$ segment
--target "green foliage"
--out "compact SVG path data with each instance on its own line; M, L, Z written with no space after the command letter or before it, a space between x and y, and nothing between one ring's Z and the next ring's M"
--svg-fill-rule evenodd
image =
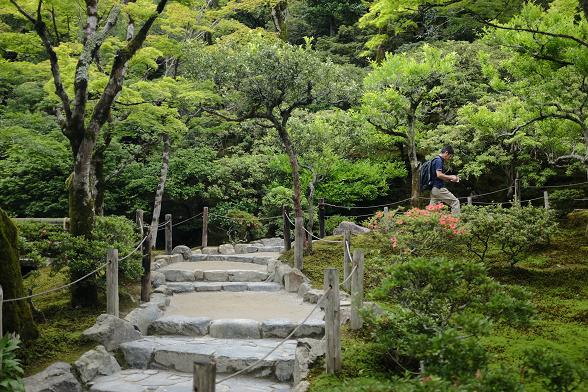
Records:
M513 291L489 278L482 264L464 261L451 261L444 259L416 259L392 265L389 276L382 284L378 297L390 304L382 315L369 315L368 322L372 339L386 349L386 355L381 358L400 374L407 370L416 370L422 365L426 373L443 379L468 381L474 378L477 371L486 367L488 360L487 353L478 338L489 334L493 321L502 321L519 325L528 323L534 313L526 295L519 291Z
M210 222L225 232L228 238L231 243L239 243L248 242L263 236L263 226L260 220L255 216L248 212L236 209L228 204L217 206L214 214L210 216Z
M566 392L578 390L584 380L588 379L588 374L585 369L572 362L559 353L545 348L533 348L526 351L524 361L525 365L536 376L541 378L546 390L557 392Z
M573 200L585 198L585 192L580 189L563 189L559 190L556 190L549 193L549 199L550 207L555 209L559 217L564 216L572 212L579 203L578 203Z
M22 381L23 370L21 366L20 361L17 357L17 351L19 348L20 340L18 335L5 334L7 335L0 337L0 392L24 392L24 385Z

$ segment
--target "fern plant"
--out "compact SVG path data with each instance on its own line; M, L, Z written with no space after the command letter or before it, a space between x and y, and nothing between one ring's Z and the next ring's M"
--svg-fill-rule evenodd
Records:
M25 392L24 385L22 381L23 370L21 366L20 361L16 356L16 352L18 349L20 342L19 336L15 334L7 334L0 338L0 392Z

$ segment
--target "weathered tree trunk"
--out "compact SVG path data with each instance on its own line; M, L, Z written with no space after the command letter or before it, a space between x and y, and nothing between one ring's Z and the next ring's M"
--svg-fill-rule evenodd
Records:
M308 217L309 215L307 226L308 235L307 250L312 253L313 247L313 238L314 212L314 203L313 205L315 190L315 186L318 180L317 174L311 168L312 175L312 179L308 186Z
M278 33L280 39L284 41L288 41L288 36L286 20L287 15L288 5L287 0L279 0L272 8L271 12L275 28Z
M23 286L18 252L17 237L17 229L12 221L4 211L0 208L0 282L4 295L4 300L22 297L26 295ZM25 340L35 339L39 334L33 320L29 303L25 300L5 302L2 306L2 331L5 333L10 332L14 332L18 334Z
M165 184L169 167L170 143L170 139L168 134L162 134L163 143L162 164L159 182L158 185L155 196L151 226L150 235L150 247L155 249L158 230L158 225L162 202Z
M416 134L415 130L416 112L416 107L419 105L411 105L411 111L408 116L407 143L408 160L410 164L411 172L411 204L414 208L419 206L420 189L419 184L419 168L420 164L417 157Z
M299 165L298 160L287 131L284 126L278 126L277 128L279 136L288 155L292 171L293 187L293 199L295 215L295 240L294 255L295 267L302 271L303 268L304 230L304 223L303 212L301 202L301 184L299 172Z

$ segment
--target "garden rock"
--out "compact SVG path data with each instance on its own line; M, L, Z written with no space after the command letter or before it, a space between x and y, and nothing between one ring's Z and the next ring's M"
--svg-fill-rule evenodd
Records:
M301 284L298 290L298 296L303 298L306 293L312 289L312 288L309 283L305 282L306 283Z
M206 247L202 248L202 254L215 254L213 255L219 254L219 250L218 247Z
M300 383L307 378L309 371L309 365L313 363L317 358L325 355L325 341L316 339L304 338L306 339L299 339L296 351L295 358L294 383L296 385Z
M232 339L261 339L261 325L258 321L246 319L219 319L211 322L209 328L210 337Z
M208 334L208 330L211 319L206 317L190 317L178 315L171 315L160 318L152 323L149 328L149 333L159 335L173 335L196 336L203 336Z
M188 246L183 245L179 245L179 246L174 247L172 251L172 254L181 254L183 258L184 261L191 261L192 251Z
M276 273L274 277L274 282L276 282L282 284L284 280L284 276L288 273L292 271L292 267L286 264L280 263L276 269Z
M137 308L130 312L124 319L128 321L134 326L143 334L147 334L149 325L163 315L163 311L159 308L158 304L147 303L141 305Z
M263 246L270 247L274 247L283 246L284 242L283 238L275 237L273 238L265 238L260 240Z
M333 235L340 235L344 234L344 232L348 230L353 234L362 234L369 233L370 229L360 226L352 222L346 221L342 221L338 226L338 227L333 230Z
M284 275L284 282L285 290L289 292L297 292L302 284L306 282L307 279L301 271L295 268L289 272Z
M83 383L88 383L98 376L104 376L113 374L122 370L114 356L107 352L104 346L100 345L96 347L96 348L85 353L74 363L74 367Z
M303 299L306 302L308 302L312 304L316 304L322 296L324 291L316 289L311 289L304 294Z
M231 244L223 244L218 247L219 253L225 255L232 255L236 253L233 245Z
M95 325L89 328L82 333L82 337L88 340L97 342L104 346L106 350L111 351L119 347L120 344L139 339L142 337L141 333L134 328L132 324L127 321L108 314L102 314L97 319Z
M151 271L150 276L151 274L151 283L153 288L156 288L160 286L165 284L166 280L166 278L164 274L158 271Z
M58 362L51 365L43 371L30 377L24 378L25 390L28 392L82 392L82 387L80 383L76 378L72 372L72 368L69 364L62 362Z

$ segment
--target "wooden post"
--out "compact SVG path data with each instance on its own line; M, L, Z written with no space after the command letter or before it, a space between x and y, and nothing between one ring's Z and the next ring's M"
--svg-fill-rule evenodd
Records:
M550 208L549 199L548 191L547 190L543 191L544 203L545 210Z
M173 246L172 243L172 215L170 214L166 214L165 217L165 244L166 254L171 255Z
M107 252L107 274L106 278L107 282L107 313L116 316L114 317L119 317L119 304L118 281L118 250L110 248Z
M351 288L351 281L347 279L349 277L351 270L351 257L350 253L351 247L351 234L350 230L345 230L344 235L344 257L343 261L344 281L346 280L343 287L345 290L349 292ZM349 244L349 248L348 248L347 244ZM349 249L349 253L348 250Z
M327 374L334 374L341 370L341 352L340 329L340 314L339 287L338 270L334 268L329 268L324 270L324 274L325 306L325 321L326 349L326 364Z
M284 245L285 251L287 251L291 249L291 234L290 229L291 227L290 222L288 216L289 211L287 206L283 206L282 208L283 216L283 227Z
M352 263L353 271L351 281L351 307L350 328L356 330L362 328L362 320L359 312L363 304L363 298L364 292L363 288L364 272L364 254L363 250L357 249L353 253L353 265Z
M384 208L384 214L387 214L389 212L389 208L390 207L386 206Z
M472 205L473 204L473 200L472 196L468 196L467 199L467 203L468 205Z
M324 198L320 198L319 201L318 207L319 227L319 237L324 239L325 235L325 211Z
M150 242L148 239L143 242L143 256L142 261L143 271L141 289L141 301L146 302L150 302L151 277L150 279L151 265L151 255ZM149 235L149 230L147 227L145 235Z
M208 237L208 207L204 207L203 210L203 214L202 235L202 248L203 248L207 247Z
M303 257L305 236L304 225L304 217L295 217L295 233L294 265L298 270L303 271Z
M1 284L0 287L0 338L4 337L3 336L3 316L2 318L3 312L3 290Z
M194 361L193 370L193 392L215 392L216 372L216 363L214 359L205 359L203 360Z
M514 198L514 202L516 205L520 205L521 198L520 181L518 177L515 180Z

